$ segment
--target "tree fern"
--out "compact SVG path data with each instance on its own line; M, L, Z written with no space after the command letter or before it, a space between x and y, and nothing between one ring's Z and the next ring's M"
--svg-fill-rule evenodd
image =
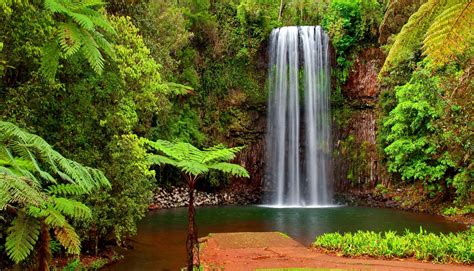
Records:
M92 215L89 207L76 200L67 197L87 194L102 187L107 188L111 185L101 171L87 167L66 158L52 148L45 140L38 136L24 131L11 123L0 121L0 211L10 210L17 214L10 227L8 233L6 246L9 257L17 263L26 259L34 248L40 234L40 225L49 229L53 229L59 242L64 246L69 253L79 254L80 250L80 240L73 227L69 224L68 219L90 219Z
M425 37L423 49L427 58L431 60L434 65L442 65L462 54L465 52L472 53L472 49L474 44L474 35L473 31L474 23L474 5L471 0L463 0L452 4L441 13L436 18L428 30Z
M240 151L243 147L227 148L221 144L207 149L201 150L188 143L180 142L171 142L163 140L159 140L155 142L148 141L148 144L153 150L158 152L158 154L152 154L149 159L153 163L159 165L170 165L179 169L185 174L188 185L189 200L188 219L189 224L187 242L188 266L187 270L192 270L195 263L194 258L194 254L199 255L199 247L197 237L197 227L195 222L194 195L194 190L197 178L211 170L215 170L240 177L249 177L247 170L241 166L230 162L229 161L235 158L236 153ZM199 258L197 263L199 266Z
M41 67L42 74L48 79L53 79L56 73L59 63L60 58L66 59L80 52L96 73L100 74L104 67L104 63L105 55L113 56L113 51L112 47L99 31L101 30L107 33L114 34L114 30L103 14L96 10L106 4L104 2L96 0L81 1L63 0L45 0L44 7L51 12L63 15L57 18L66 18L58 21L55 37L44 46Z
M110 185L103 173L95 169L83 166L76 162L65 158L51 147L45 140L38 136L33 134L27 133L11 123L0 121L0 151L0 159L6 163L5 155L9 153L10 161L10 167L17 168L19 167L14 163L20 159L29 161L34 165L34 169L27 169L26 171L34 174L39 173L43 180L49 182L54 183L57 181L49 175L41 172L46 170L61 177L61 179L82 187L86 191L90 191L98 187ZM44 166L44 170L38 166L40 162ZM12 154L16 156L16 159L11 159ZM28 177L25 173L25 177Z

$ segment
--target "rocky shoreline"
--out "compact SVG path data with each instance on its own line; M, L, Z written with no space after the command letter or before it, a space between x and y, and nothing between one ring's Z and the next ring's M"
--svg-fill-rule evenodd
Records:
M257 204L261 202L261 197L259 192L251 189L247 189L240 189L236 192L232 190L224 190L216 192L195 191L195 206L205 206L228 205L236 204L240 205ZM149 206L149 210L184 207L188 206L189 197L187 188L185 187L172 186L168 188L157 188L153 197L153 201Z

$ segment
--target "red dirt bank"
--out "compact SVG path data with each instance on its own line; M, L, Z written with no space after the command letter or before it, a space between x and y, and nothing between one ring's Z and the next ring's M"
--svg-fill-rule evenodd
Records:
M349 270L375 270L379 271L408 270L444 270L449 271L466 270L474 270L474 266L437 264L420 262L411 259L405 260L387 260L352 258L347 258L324 254L310 248L307 248L294 240L278 232L249 232L245 233L222 233L212 234L204 239L200 258L205 270L221 270L223 267L225 271L242 270L253 270L261 268L325 268Z

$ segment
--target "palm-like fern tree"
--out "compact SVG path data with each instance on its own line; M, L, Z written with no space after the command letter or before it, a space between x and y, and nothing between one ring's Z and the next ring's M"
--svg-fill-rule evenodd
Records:
M421 43L423 46L423 53L435 67L444 65L451 60L455 59L462 55L468 59L472 58L474 41L474 34L472 30L474 23L474 4L472 0L428 0L412 15L396 37L395 41L386 59L381 71L381 75L389 72L395 67L404 67L401 63L412 58Z
M149 156L151 160L154 164L161 165L171 165L179 169L184 173L188 186L189 199L188 216L187 255L188 253L187 264L187 270L193 270L194 264L194 253L196 253L197 259L197 265L199 265L199 247L197 237L197 227L195 222L194 191L197 180L211 170L216 170L236 176L241 177L249 177L247 170L239 165L228 162L235 158L235 154L240 151L242 147L227 148L222 145L218 145L208 149L201 150L188 143L178 142L174 143L162 140L147 143L154 149L160 153Z
M64 0L45 0L44 5L46 9L56 15L57 22L55 34L54 38L44 46L41 67L42 74L48 79L54 79L58 67L60 58L66 59L78 53L82 54L96 73L100 74L104 67L104 54L111 56L113 55L113 50L111 45L99 30L103 31L110 34L115 34L115 31L103 14L97 9L106 4L101 0L86 0L82 1Z
M14 215L6 240L6 250L8 255L15 263L19 263L28 258L38 241L40 241L38 270L49 270L50 250L49 246L50 236L50 230L54 231L55 236L68 253L75 254L80 254L80 239L68 219L87 219L91 217L91 212L89 208L79 201L72 199L72 197L89 193L101 187L110 187L110 183L100 170L87 167L66 158L56 151L44 140L38 136L24 131L12 123L0 121L0 212L8 212Z

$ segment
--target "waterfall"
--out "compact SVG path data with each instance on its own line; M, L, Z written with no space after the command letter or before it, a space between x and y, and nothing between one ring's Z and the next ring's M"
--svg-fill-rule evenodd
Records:
M330 82L329 39L320 26L292 26L274 29L270 35L268 82L269 92L266 149L267 149L266 184L271 190L269 198L272 205L285 206L318 206L331 204L332 198L330 190L331 171L330 112Z

